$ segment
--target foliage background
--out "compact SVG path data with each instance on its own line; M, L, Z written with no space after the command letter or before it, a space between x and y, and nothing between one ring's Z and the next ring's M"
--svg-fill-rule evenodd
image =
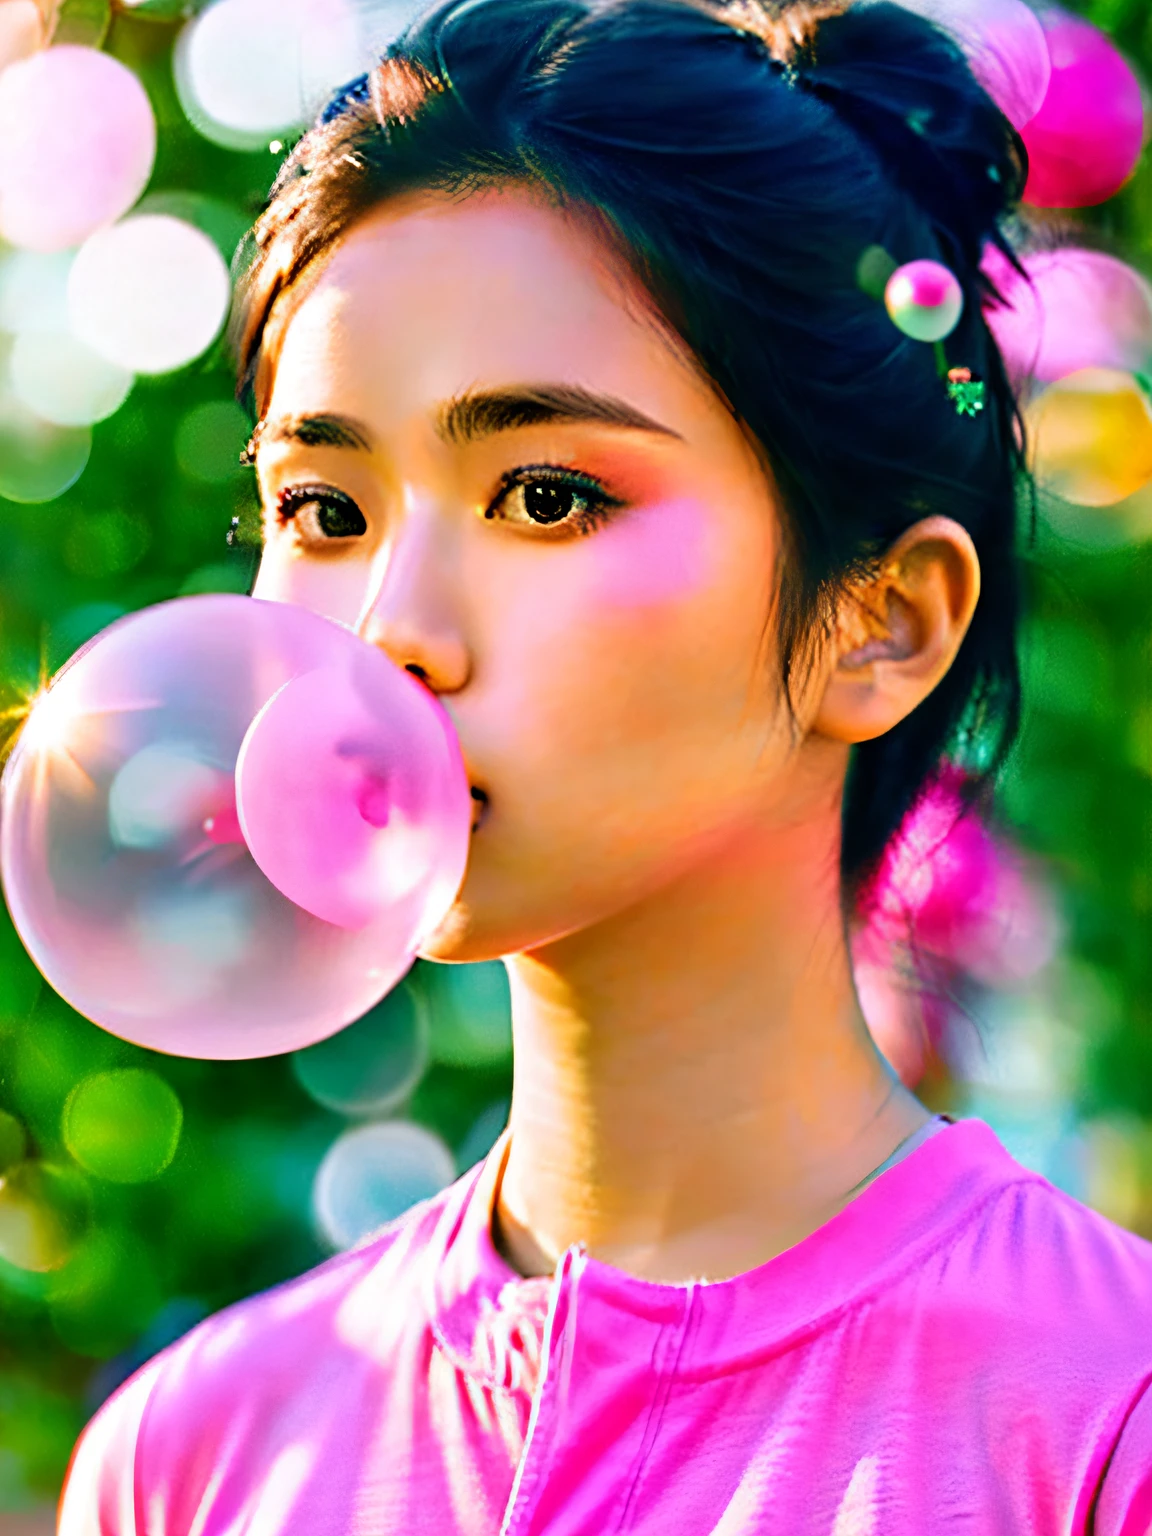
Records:
M77 1431L106 1394L144 1359L210 1311L317 1263L328 1251L313 1225L309 1190L322 1154L348 1123L307 1095L288 1057L248 1063L204 1063L151 1055L108 1036L76 1015L42 984L6 918L0 914L0 1171L45 1162L58 1169L87 1216L70 1235L67 1263L40 1273L13 1262L0 1198L0 1513L54 1500ZM1021 845L1035 854L1062 918L1060 953L1027 987L980 1002L978 1049L935 1069L924 1090L938 1105L987 1116L1018 1155L1123 1223L1152 1236L1152 661L1152 494L1115 509L1091 512L1045 503L1027 560L1030 600L1023 655L1028 700L1024 731L1004 784L1003 809ZM78 483L52 503L27 506L0 499L0 681L13 703L119 613L185 592L247 589L252 553L224 543L233 515L249 524L255 505L251 474L237 463L249 427L233 403L229 361L222 345L174 375L139 379L121 410L94 429L93 456ZM102 46L135 69L149 92L161 135L148 199L179 193L181 204L160 203L206 227L228 257L263 199L279 156L220 149L188 124L173 87L171 49L183 19L173 4L112 12ZM63 1140L62 1117L71 1091L94 1073L143 1065L169 1083L183 1110L176 1153L158 1176L120 1183L77 1168ZM432 1062L400 1114L435 1131L466 1167L495 1135L511 1081L506 1032L469 1051L460 1008L418 964L432 1014ZM1083 216L1091 240L1152 271L1152 170L1146 164L1118 197ZM1146 0L1086 0L1077 7L1109 31L1152 78L1152 17Z

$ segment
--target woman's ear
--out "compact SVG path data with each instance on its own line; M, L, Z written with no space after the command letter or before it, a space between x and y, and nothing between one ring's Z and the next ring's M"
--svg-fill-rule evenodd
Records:
M971 621L980 592L980 565L968 531L953 520L936 515L912 526L894 543L876 572L848 587L841 598L827 656L826 687L810 729L817 734L846 743L864 742L886 733L908 715L937 686L950 667Z

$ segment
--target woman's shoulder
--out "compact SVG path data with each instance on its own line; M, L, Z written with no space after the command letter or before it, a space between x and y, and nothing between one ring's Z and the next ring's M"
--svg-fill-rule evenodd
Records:
M929 1331L941 1327L952 1348L966 1339L981 1355L990 1352L1003 1362L1014 1360L1055 1381L1076 1379L1088 1389L1127 1391L1152 1379L1152 1243L1121 1227L1015 1160L985 1123L967 1120L939 1138L937 1173L948 1187L953 1213L928 1232L896 1289ZM944 1143L955 1136L950 1158Z
M440 1223L451 1216L464 1179L355 1246L298 1277L216 1312L145 1365L106 1402L83 1433L74 1452L61 1505L60 1536L94 1536L105 1529L132 1531L135 1525L113 1512L133 1509L142 1461L147 1461L149 1482L168 1483L165 1472L179 1468L180 1482L190 1494L222 1444L243 1428L236 1418L258 1426L262 1414L294 1397L322 1415L326 1387L338 1380L345 1395L357 1376L377 1375L395 1348L397 1333L426 1326L423 1291L428 1251ZM197 1444L204 1446L205 1467L197 1469Z

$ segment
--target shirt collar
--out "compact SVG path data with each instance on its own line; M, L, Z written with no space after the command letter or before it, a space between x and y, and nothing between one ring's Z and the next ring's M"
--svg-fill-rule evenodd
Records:
M850 1203L808 1237L761 1266L726 1280L669 1285L642 1280L586 1255L579 1244L563 1255L555 1273L579 1278L583 1326L594 1327L597 1302L608 1313L658 1325L693 1314L693 1337L681 1364L689 1374L716 1374L775 1352L895 1279L968 1223L978 1210L1011 1184L1039 1180L1013 1160L984 1121L967 1118L947 1127L873 1180ZM427 1255L426 1296L433 1327L443 1348L466 1373L493 1386L509 1386L508 1366L492 1350L492 1319L521 1313L541 1324L557 1282L556 1277L522 1278L497 1252L492 1236L493 1207L511 1140L506 1131L484 1162L458 1182L445 1205Z

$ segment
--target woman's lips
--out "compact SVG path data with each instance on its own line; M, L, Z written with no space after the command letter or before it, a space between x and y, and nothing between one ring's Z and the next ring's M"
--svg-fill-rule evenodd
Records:
M486 817L489 802L487 793L477 786L473 785L469 789L473 800L473 814L471 830L474 834L479 828Z

